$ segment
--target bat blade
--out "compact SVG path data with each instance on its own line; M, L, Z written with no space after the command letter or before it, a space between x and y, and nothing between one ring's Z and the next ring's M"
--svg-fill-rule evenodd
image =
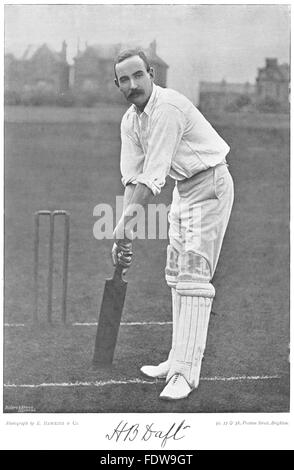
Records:
M127 288L127 282L122 279L122 266L117 266L115 270L113 278L106 280L104 290L100 311L96 336L93 363L94 365L105 366L110 366L113 361L114 353L122 314Z

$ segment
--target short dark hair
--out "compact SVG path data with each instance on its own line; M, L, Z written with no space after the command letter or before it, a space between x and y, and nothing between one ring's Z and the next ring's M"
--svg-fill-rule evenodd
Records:
M143 61L146 67L147 72L151 71L150 70L150 64L147 57L145 53L142 49L138 48L133 48L135 49L127 49L120 52L117 57L114 63L114 70L115 78L117 79L116 69L116 65L121 62L131 57L135 56L139 56Z

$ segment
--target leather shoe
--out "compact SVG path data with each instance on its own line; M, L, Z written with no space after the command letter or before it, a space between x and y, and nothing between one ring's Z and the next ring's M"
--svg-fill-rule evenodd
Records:
M156 366L148 365L141 367L141 372L145 375L151 378L166 378L167 375L169 371L170 366L168 361L165 361Z

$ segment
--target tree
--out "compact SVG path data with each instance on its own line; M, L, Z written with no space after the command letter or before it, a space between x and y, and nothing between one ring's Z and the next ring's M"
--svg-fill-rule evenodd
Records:
M246 106L250 105L251 103L251 99L249 95L245 94L241 94L232 102L226 107L226 111L233 112L238 112L244 108Z
M266 113L278 113L282 111L282 107L280 103L271 97L270 96L266 96L257 106L258 111Z

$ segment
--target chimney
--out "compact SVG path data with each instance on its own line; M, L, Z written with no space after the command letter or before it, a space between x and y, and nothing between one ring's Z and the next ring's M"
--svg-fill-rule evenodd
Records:
M278 62L277 58L266 58L266 68L277 68L278 66Z
M156 50L157 46L155 38L150 44L149 48L150 50L151 56L156 55Z
M63 41L62 44L61 56L64 61L66 62L67 58L67 45L65 41Z

